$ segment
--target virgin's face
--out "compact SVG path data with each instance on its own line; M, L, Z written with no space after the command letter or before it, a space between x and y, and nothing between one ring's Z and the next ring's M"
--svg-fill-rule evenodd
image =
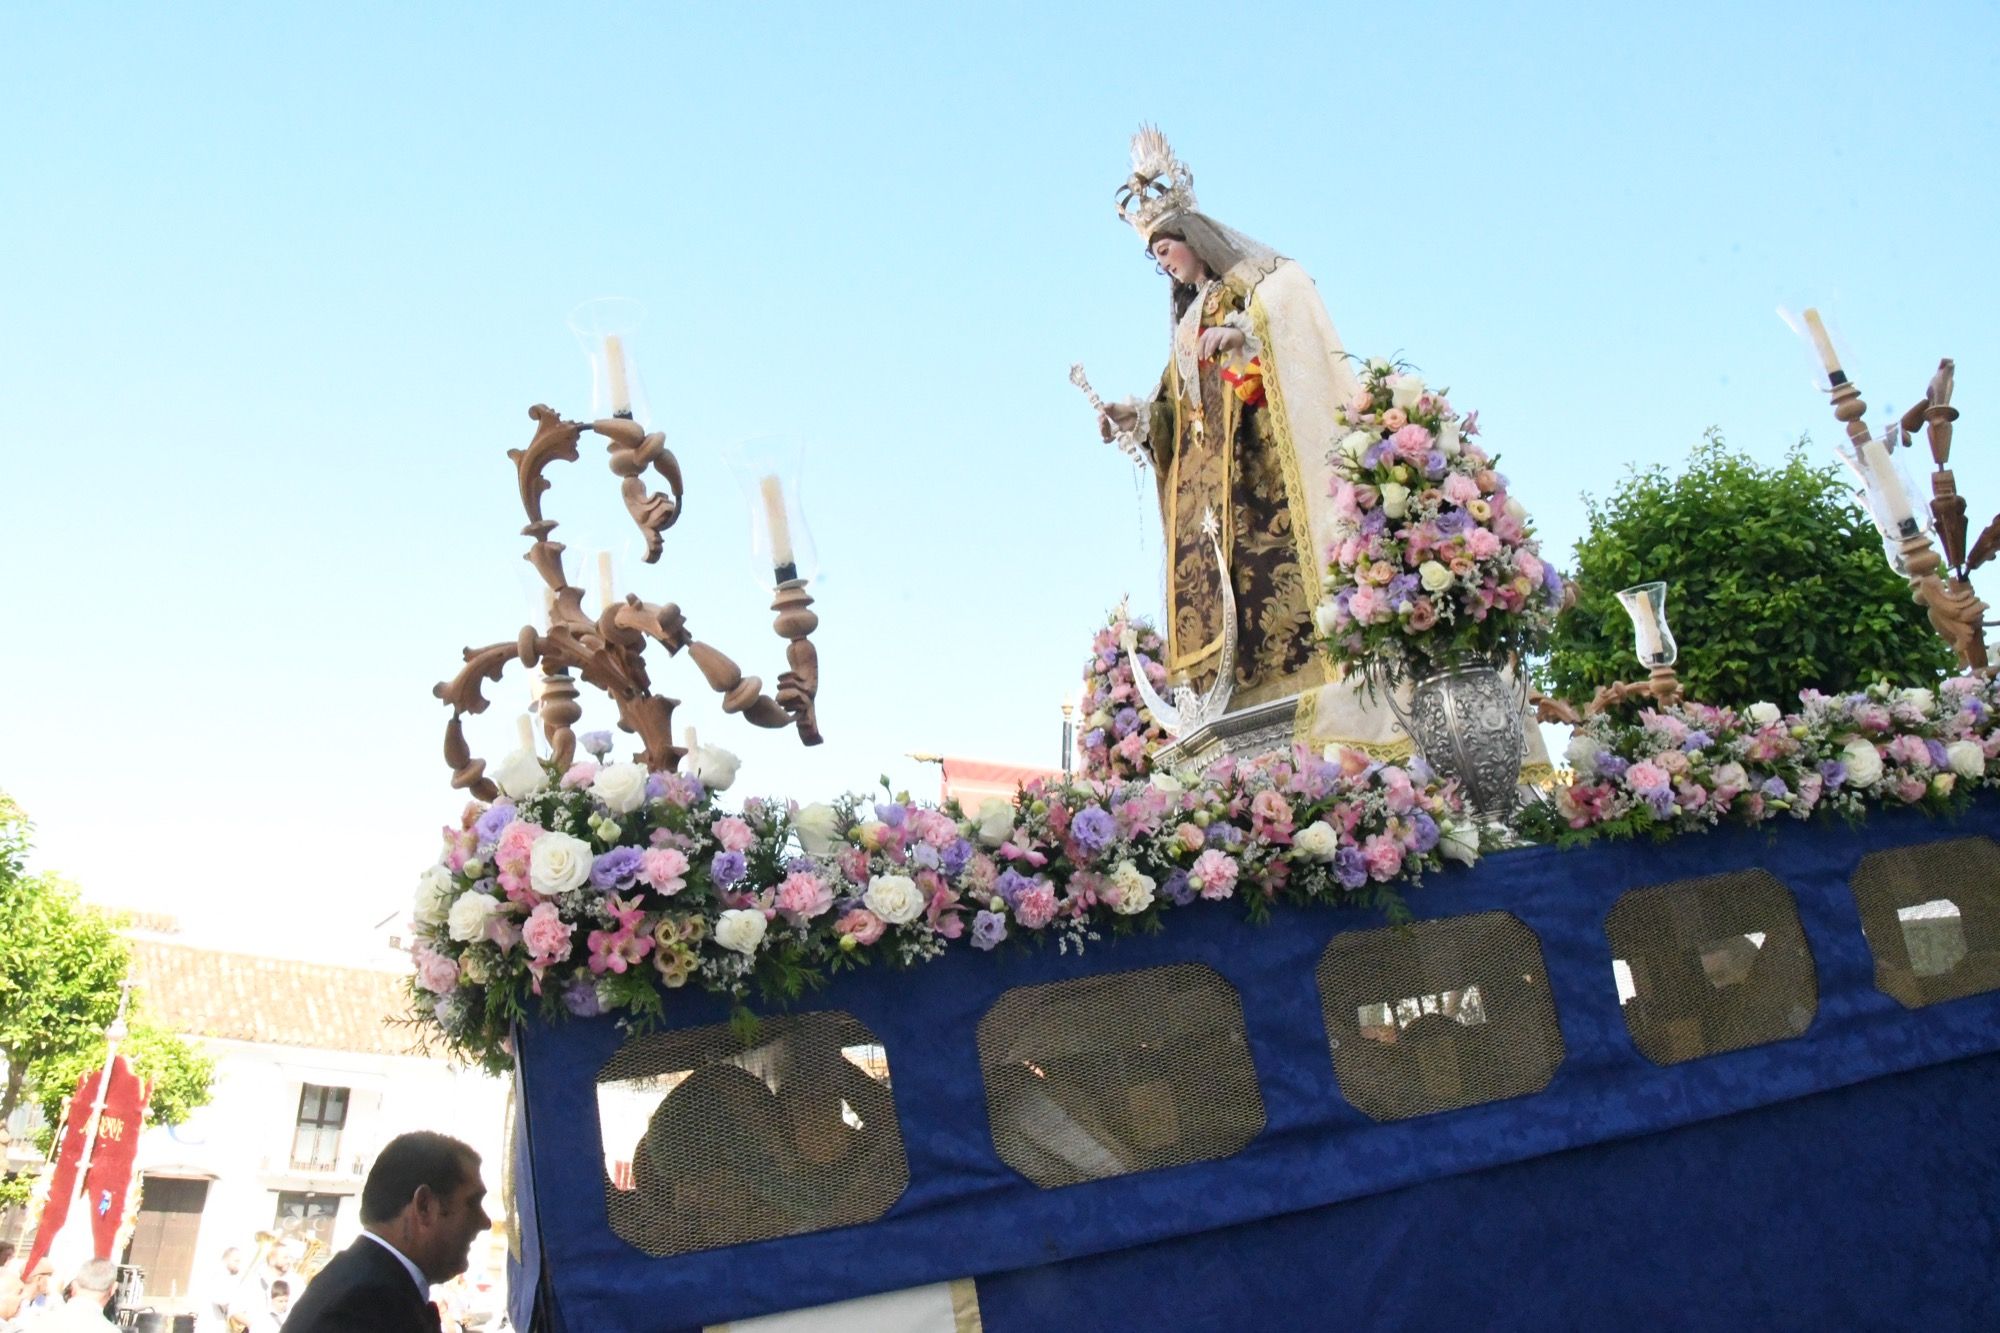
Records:
M1206 266L1185 241L1173 236L1160 236L1152 243L1150 251L1155 259L1178 284L1193 285L1209 276Z

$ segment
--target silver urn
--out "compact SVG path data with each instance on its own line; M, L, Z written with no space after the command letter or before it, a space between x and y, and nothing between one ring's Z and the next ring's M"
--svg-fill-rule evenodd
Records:
M1470 807L1486 821L1505 823L1515 810L1526 743L1524 719L1525 690L1483 659L1462 659L1410 677L1411 698L1406 710L1391 690L1392 707L1424 759L1442 776L1458 779Z

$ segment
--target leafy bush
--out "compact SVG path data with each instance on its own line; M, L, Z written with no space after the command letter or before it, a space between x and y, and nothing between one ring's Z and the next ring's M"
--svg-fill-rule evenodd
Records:
M1635 584L1662 579L1668 584L1667 618L1680 649L1677 670L1687 697L1710 704L1738 706L1764 700L1787 706L1803 687L1839 693L1885 678L1911 685L1934 683L1956 660L1911 600L1906 582L1889 569L1879 536L1858 505L1838 465L1815 466L1802 439L1775 468L1736 452L1711 428L1678 476L1658 467L1633 473L1606 502L1586 496L1590 529L1576 548L1577 603L1560 619L1546 673L1553 694L1581 701L1599 686L1641 677L1630 621L1614 594Z

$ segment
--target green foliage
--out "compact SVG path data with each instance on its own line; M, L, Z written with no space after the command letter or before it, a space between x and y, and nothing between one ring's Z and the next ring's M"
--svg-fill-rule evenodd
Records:
M0 1087L0 1122L25 1099L39 1101L52 1128L78 1076L102 1060L105 1029L116 1014L120 982L128 973L131 955L114 919L82 903L75 889L54 875L29 875L24 868L33 830L19 806L0 792L0 1061L5 1065L5 1082ZM158 1082L148 1111L157 1123L176 1123L208 1099L213 1064L173 1035L135 1013L127 1016L131 1031L124 1048L136 1071ZM0 1204L25 1197L29 1182L12 1178L0 1181Z
M1739 706L1762 700L1794 706L1798 690L1847 691L1886 677L1907 684L1933 684L1955 661L1886 561L1879 536L1855 502L1836 465L1814 466L1801 439L1777 467L1765 467L1729 447L1712 428L1678 476L1658 467L1634 474L1605 502L1586 496L1590 529L1576 548L1577 603L1559 622L1546 670L1552 693L1580 701L1600 686L1641 677L1630 622L1614 595L1623 588L1658 579L1668 583L1667 617L1680 649L1677 669L1686 696L1708 704Z

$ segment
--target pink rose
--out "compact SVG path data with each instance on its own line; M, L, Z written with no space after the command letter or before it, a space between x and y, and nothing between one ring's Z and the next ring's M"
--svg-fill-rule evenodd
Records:
M1356 390L1348 406L1348 410L1351 415L1357 418L1367 415L1373 410L1373 396L1370 390L1364 387Z
M1057 905L1053 889L1045 884L1038 884L1034 887L1022 891L1015 897L1014 914L1018 923L1028 929L1040 929L1048 925L1056 915Z
M1198 851L1204 846L1205 836L1202 828L1192 823L1182 823L1177 827L1176 834L1185 850Z
M1189 873L1190 882L1196 886L1204 899L1217 900L1232 896L1238 874L1237 864L1224 852L1210 848L1198 857Z
M1366 840L1361 849L1365 865L1371 877L1378 881L1385 881L1391 878L1400 870L1403 859L1403 848L1397 840L1386 834L1374 834Z
M675 848L651 848L642 853L641 876L650 887L661 894L670 896L678 892L685 886L690 864L685 854Z
M886 928L885 921L867 908L855 908L844 915L835 924L836 933L845 936L851 936L861 945L871 945L880 939Z
M1399 431L1409 424L1407 412L1403 408L1392 407L1382 414L1382 424L1385 429L1391 432Z
M725 851L738 852L747 850L755 840L754 832L744 820L735 816L729 816L716 821L710 832Z
M1413 632L1424 632L1436 624L1438 614L1434 604L1430 598L1418 597L1411 600L1408 622L1409 629Z
M788 876L778 889L775 902L777 910L795 920L806 920L822 915L832 907L833 897L830 887L818 876L809 871L795 871Z
M574 926L563 921L555 904L543 900L530 913L522 929L522 938L535 965L545 967L565 960L571 952Z

